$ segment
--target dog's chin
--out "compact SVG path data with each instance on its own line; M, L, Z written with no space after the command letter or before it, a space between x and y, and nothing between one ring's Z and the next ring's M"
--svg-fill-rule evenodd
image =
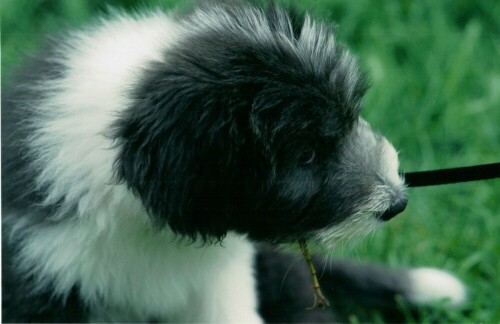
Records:
M373 233L385 223L377 217L379 213L375 212L358 212L340 223L331 226L314 232L308 237L319 246L326 249L330 249L339 245L352 245Z

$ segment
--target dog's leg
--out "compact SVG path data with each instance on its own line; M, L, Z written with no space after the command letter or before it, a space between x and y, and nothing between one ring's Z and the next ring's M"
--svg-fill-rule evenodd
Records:
M466 300L466 291L464 285L452 275L440 270L428 268L404 269L392 269L384 266L346 261L336 261L326 264L317 257L315 263L322 290L328 298L334 310L351 303L363 306L374 307L378 309L397 316L398 310L398 296L411 307L421 306L441 300L447 300L447 305L452 307L462 305ZM268 246L260 246L257 260L260 300L260 311L265 320L271 322L330 322L334 320L332 311L327 310L306 310L314 300L311 277L306 264L300 255L282 252Z
M334 261L328 266L320 280L326 294L332 295L332 300L349 298L359 304L381 308L397 308L397 296L401 297L410 306L421 306L442 300L450 307L455 307L464 304L467 298L465 286L451 274L437 269L427 268L393 269L379 265L344 261ZM321 262L317 261L317 266L321 268Z

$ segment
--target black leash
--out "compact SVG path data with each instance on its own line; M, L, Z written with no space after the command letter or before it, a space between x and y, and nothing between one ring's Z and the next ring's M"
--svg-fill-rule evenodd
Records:
M464 182L500 178L500 163L491 163L493 164L488 164L465 167L454 168L437 170L405 173L402 174L408 187L419 187Z

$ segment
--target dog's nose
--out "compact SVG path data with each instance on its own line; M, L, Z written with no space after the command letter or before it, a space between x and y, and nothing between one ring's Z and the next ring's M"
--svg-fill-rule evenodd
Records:
M407 205L407 201L408 201L406 196L397 199L386 211L379 215L379 219L386 221L390 220L398 214L404 211Z

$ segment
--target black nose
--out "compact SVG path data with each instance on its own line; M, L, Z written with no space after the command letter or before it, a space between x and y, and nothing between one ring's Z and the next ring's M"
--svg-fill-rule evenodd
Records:
M390 220L398 214L404 211L407 205L407 200L406 196L396 200L388 209L379 216L379 219L386 221Z

